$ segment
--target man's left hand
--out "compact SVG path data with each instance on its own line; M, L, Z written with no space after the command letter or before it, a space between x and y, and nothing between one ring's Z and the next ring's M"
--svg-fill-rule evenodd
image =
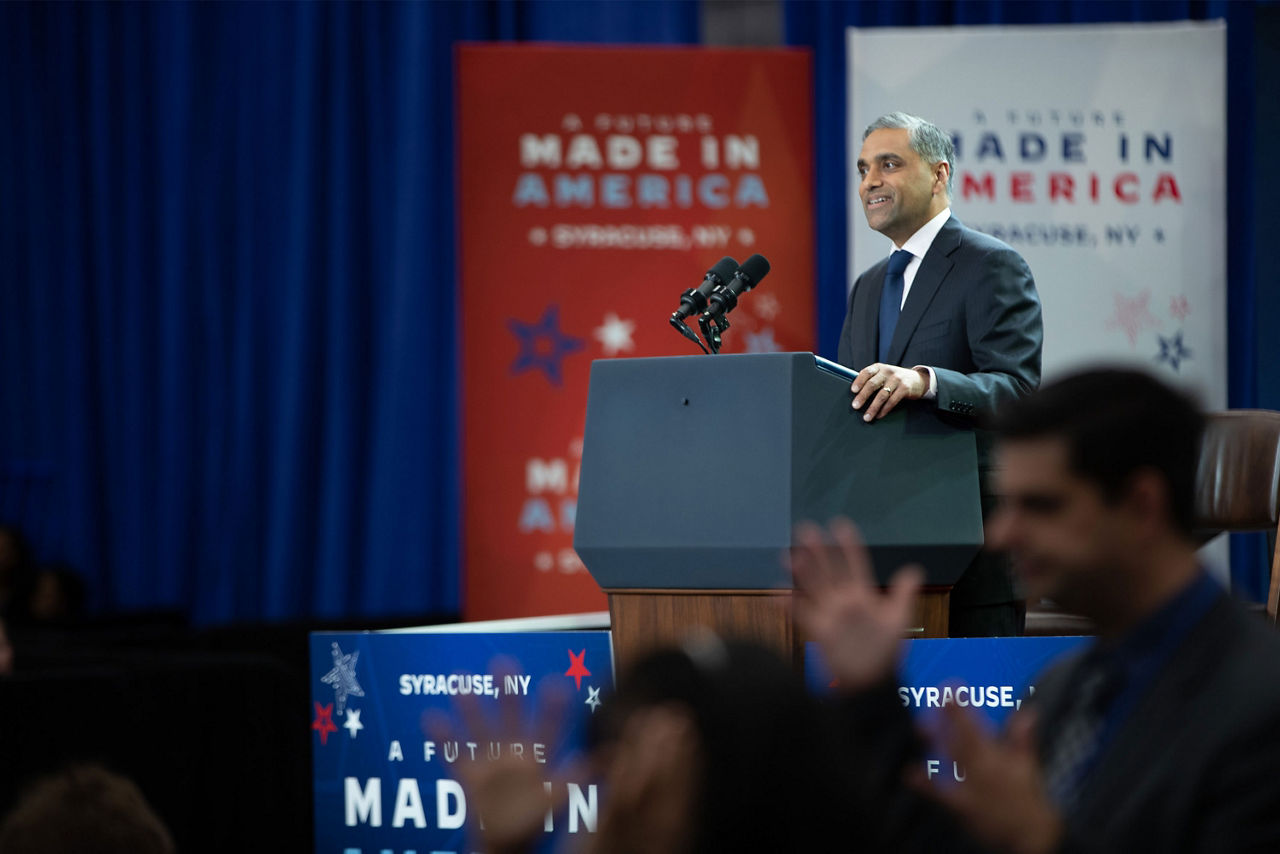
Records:
M852 406L854 410L865 410L863 420L867 422L878 420L891 412L904 400L917 400L923 398L929 388L928 378L924 371L879 363L875 363L862 369L852 383L851 390L854 395Z
M852 521L839 517L830 523L826 532L813 523L803 522L795 526L792 549L787 555L795 587L792 601L796 623L807 638L820 644L829 667L845 692L862 691L889 677L896 669L902 650L902 640L913 623L918 593L924 578L919 567L905 567L897 571L884 592L877 581L868 550Z

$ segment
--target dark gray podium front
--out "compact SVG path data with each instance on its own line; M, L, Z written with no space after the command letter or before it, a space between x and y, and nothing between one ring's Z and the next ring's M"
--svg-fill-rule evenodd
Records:
M907 407L871 425L850 408L849 381L824 369L811 353L789 353L598 360L591 368L574 544L581 559L609 598L615 649L620 667L651 645L680 639L694 626L705 625L729 635L750 637L791 655L801 646L790 623L790 581L780 561L796 521L848 516L859 525L882 583L903 562L923 564L927 583L915 637L946 637L949 590L983 542L974 435L946 425L925 407Z

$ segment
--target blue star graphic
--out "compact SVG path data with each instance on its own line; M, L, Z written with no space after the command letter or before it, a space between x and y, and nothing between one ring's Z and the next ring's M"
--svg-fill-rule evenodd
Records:
M511 367L511 372L515 374L534 369L541 369L551 384L558 387L562 385L561 360L570 353L583 349L585 341L562 334L559 328L558 305L548 305L540 321L530 324L509 318L507 324L512 333L519 339L521 350Z
M1156 361L1163 362L1168 362L1174 371L1179 371L1181 362L1189 360L1194 353L1184 345L1182 331L1180 330L1168 339L1162 336L1157 335L1160 345L1160 353Z

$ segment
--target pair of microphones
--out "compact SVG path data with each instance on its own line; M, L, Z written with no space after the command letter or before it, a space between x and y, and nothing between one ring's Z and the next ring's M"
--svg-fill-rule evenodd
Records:
M705 273L703 281L698 287L686 290L680 297L680 307L671 315L670 324L684 335L702 346L695 333L685 325L684 319L696 314L704 334L710 338L714 336L713 352L719 350L719 334L728 327L726 315L736 307L741 296L756 286L770 272L770 264L762 255L754 254L740 265L732 256L725 256Z

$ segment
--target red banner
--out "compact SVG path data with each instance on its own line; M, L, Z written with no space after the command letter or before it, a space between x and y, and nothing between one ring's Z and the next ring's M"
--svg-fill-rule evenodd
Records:
M459 47L459 179L463 337L465 578L463 611L469 620L602 610L607 602L571 548L589 364L597 358L694 354L699 350L667 323L684 290L698 285L709 268L726 254L741 262L756 252L768 257L773 271L732 313L723 352L811 351L814 340L810 63L808 53L794 50L623 49L480 45Z

